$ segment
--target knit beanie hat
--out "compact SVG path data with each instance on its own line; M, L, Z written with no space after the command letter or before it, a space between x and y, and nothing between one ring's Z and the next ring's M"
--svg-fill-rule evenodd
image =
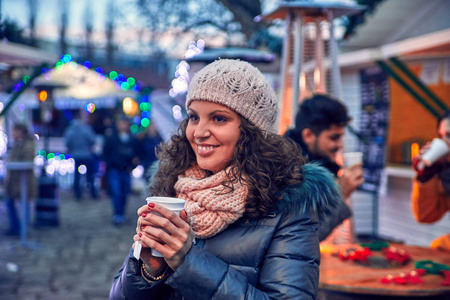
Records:
M186 108L187 110L191 102L195 100L208 101L226 106L247 119L251 123L259 128L266 133L276 120L277 112L277 98L275 93L271 86L264 76L257 68L246 62L238 60L226 59L220 59L206 66L195 74L189 85L186 101Z

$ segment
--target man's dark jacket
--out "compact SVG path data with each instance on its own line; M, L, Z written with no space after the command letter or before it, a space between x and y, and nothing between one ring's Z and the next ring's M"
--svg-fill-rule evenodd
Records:
M331 214L324 215L320 218L319 223L318 235L320 241L324 240L332 231L346 219L352 216L351 210L341 198L336 208L332 209ZM299 145L301 149L303 156L307 157L309 162L316 162L320 165L326 168L337 177L337 174L340 168L336 163L330 160L317 158L316 156L309 152L307 147L301 138L301 135L293 129L286 131L284 136L289 138Z

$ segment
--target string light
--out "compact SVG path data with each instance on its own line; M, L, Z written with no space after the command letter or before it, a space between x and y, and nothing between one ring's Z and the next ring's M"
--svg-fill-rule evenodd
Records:
M85 111L91 114L95 111L95 104L91 103L87 103L85 106Z
M190 79L189 75L189 71L190 65L183 59L176 67L175 75L175 79L172 80L171 84L172 88L169 91L169 95L174 98L178 95L186 93ZM193 57L204 52L205 42L201 39L196 42L191 41L184 55L185 60Z

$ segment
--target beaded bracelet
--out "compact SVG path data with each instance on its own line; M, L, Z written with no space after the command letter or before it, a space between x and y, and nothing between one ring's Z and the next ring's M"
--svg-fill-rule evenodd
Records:
M161 275L155 277L148 273L148 272L145 267L145 263L143 263L141 267L141 272L142 276L148 283L152 283L156 281L158 281L165 277L169 267L167 266Z

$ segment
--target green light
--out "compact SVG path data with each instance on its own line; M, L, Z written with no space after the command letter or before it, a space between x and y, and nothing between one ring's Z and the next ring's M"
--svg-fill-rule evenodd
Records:
M59 157L62 161L63 160L65 159L65 155L64 154L60 154Z
M131 133L134 134L138 133L139 129L139 127L135 124L133 124L130 128Z
M128 84L131 86L133 86L136 82L136 81L133 77L129 77L127 80Z
M23 77L23 81L25 84L30 80L30 76L27 76L27 75Z
M121 87L123 90L127 90L129 87L128 83L127 82L123 82L121 85Z
M150 120L147 118L143 118L141 121L141 125L144 127L148 127L150 124Z
M140 109L143 111L149 111L151 106L150 105L148 102L142 102L140 105Z
M119 74L115 71L111 71L109 74L110 79L114 80L118 75Z
M42 150L41 150L37 153L40 155L44 156L44 158L47 154L46 151Z
M54 153L50 153L47 155L47 159L50 159L55 157L55 154Z
M55 69L58 70L62 68L64 64L63 62L59 61L56 63Z

